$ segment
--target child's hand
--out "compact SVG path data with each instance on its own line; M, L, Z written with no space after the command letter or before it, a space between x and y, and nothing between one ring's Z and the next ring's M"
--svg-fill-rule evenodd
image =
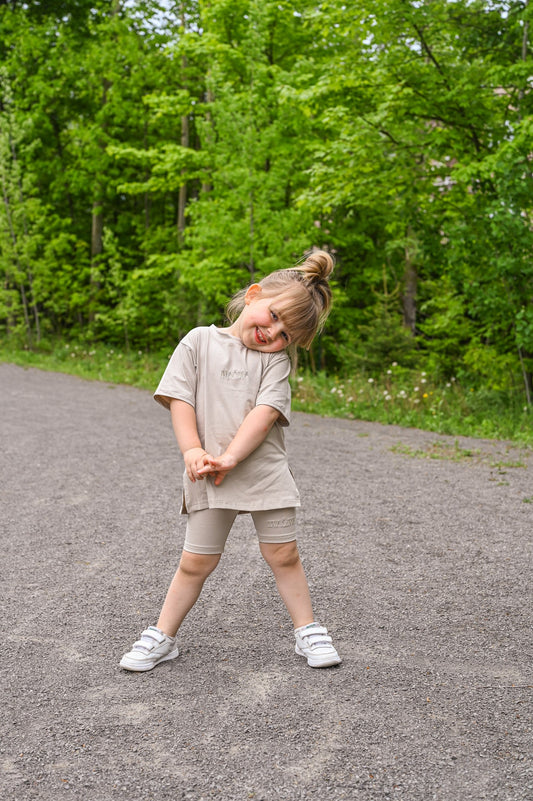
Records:
M207 462L208 455L206 451L200 447L194 447L185 451L183 455L186 470L188 478L194 483L197 480L203 480L203 475L200 474L200 470Z
M216 486L220 485L226 476L238 463L236 458L230 454L225 453L218 457L213 457L209 455L206 455L203 467L198 470L201 477L204 475L212 475L214 478L214 483Z

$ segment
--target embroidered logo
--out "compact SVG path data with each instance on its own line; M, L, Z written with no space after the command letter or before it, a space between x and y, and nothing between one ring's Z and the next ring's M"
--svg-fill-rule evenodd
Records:
M290 518L286 518L277 520L267 520L267 528L287 528L293 526L295 522L295 517Z
M243 369L239 369L231 370L223 369L220 374L221 378L227 381L240 381L245 380L248 376L248 370Z

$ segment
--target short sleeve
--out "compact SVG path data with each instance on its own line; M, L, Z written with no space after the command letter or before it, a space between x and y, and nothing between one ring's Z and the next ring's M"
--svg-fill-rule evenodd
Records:
M195 408L196 400L197 364L195 352L190 343L182 340L178 345L173 354L162 377L154 396L155 400L167 409L170 407L170 399L176 399L185 401Z
M290 419L291 391L289 381L289 376L291 367L289 357L284 353L272 355L264 368L258 393L256 398L255 405L268 405L279 411L281 415L279 422L284 426L288 426Z

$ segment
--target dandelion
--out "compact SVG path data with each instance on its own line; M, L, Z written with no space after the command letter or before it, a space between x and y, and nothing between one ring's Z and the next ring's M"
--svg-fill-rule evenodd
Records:
M417 404L421 401L417 398L412 401L416 404Z
M446 385L447 388L451 388L451 386L452 386L450 382L447 382Z
M421 372L421 376L426 376L426 372Z
M397 362L393 362L392 365L392 367L397 367L398 365L398 363Z
M336 387L332 387L331 392L330 390L331 394L335 394L337 391Z
M414 392L418 392L419 391L419 387L417 386L414 387Z
M426 378L422 378L421 381L422 385L423 384L427 383L427 379Z
M428 394L426 393L424 393L423 396L424 399L428 398Z
M139 350L138 353L139 357L140 356L143 354L142 350Z
M388 369L390 370L387 370L387 375L391 375L392 374L392 370Z
M390 401L392 398L390 394L386 394L385 396L385 400L388 401Z
M300 376L297 378L297 382L299 383L302 383L304 380L302 376Z
M374 383L374 379L373 378L369 378L368 381L369 385L370 384Z

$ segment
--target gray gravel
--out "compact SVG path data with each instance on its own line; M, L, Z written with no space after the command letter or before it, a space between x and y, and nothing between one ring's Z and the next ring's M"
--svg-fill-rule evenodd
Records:
M497 442L448 438L421 431L295 414L286 438L302 496L300 547L319 619L329 628L345 661L337 668L313 671L294 652L291 626L246 518L238 520L221 563L180 632L181 657L144 675L121 672L117 662L146 624L154 622L179 556L186 520L178 514L182 465L167 415L146 392L3 364L0 368L1 436L3 643L1 797L7 799L84 799L88 801L340 799L427 801L517 801L533 799L531 539L533 527L532 453Z

